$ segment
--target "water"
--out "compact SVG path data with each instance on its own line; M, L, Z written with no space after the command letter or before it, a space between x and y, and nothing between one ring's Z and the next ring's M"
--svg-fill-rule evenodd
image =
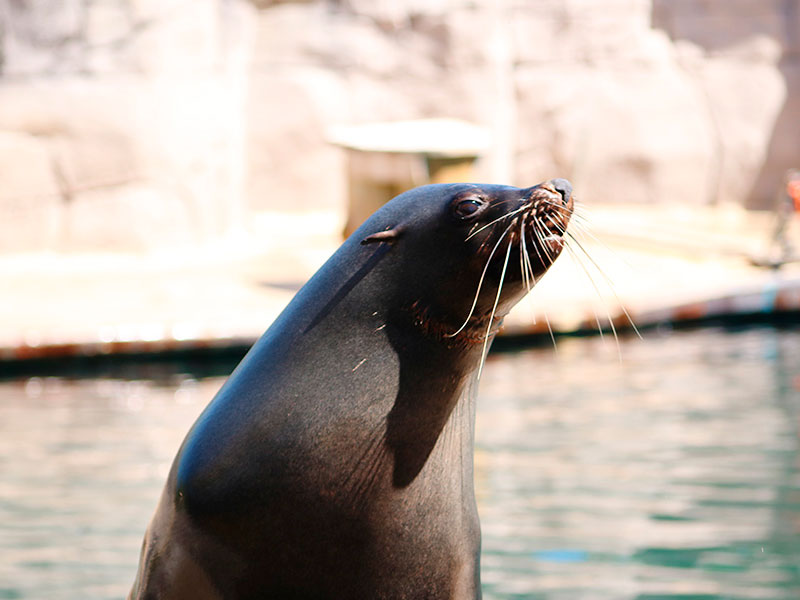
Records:
M648 335L646 339L621 341L622 362L613 345L594 339L562 340L557 347L494 355L485 367L478 413L475 479L483 530L482 575L486 599L711 600L733 599L796 600L800 597L800 331L762 328L733 332L706 330ZM171 460L186 430L224 380L171 374L144 381L35 379L0 384L0 598L71 599L122 598L133 579L143 530L153 510Z

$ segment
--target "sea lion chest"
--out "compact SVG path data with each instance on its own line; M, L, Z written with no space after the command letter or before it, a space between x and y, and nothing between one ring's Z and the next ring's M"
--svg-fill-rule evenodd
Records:
M177 459L174 479L175 509L191 522L201 523L212 541L242 556L248 575L216 569L219 589L236 588L236 597L258 597L267 588L280 598L303 589L308 597L325 597L329 590L338 589L336 597L405 597L399 592L427 590L432 598L472 597L476 583L479 529L472 485L473 376L461 354L392 323L390 315L374 310L338 317L336 313L349 310L345 304L310 330L292 334L279 330L263 336L192 429Z

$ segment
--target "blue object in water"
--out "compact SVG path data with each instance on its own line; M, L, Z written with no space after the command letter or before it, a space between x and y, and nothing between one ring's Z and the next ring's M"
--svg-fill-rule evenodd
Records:
M559 563L576 563L588 561L588 553L582 550L568 549L553 549L549 550L537 551L533 553L533 557L544 562Z

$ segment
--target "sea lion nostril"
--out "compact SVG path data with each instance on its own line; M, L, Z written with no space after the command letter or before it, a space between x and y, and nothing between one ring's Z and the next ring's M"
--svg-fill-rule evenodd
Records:
M562 197L564 203L566 204L569 200L571 196L572 192L572 187L569 181L562 178L552 179L551 182L552 186Z

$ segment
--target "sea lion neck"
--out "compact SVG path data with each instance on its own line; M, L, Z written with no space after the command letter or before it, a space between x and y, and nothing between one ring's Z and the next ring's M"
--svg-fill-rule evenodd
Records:
M457 445L441 449L434 455L434 451L449 422L453 419L453 411L459 403L466 405L461 414L472 413L475 398L477 370L480 364L482 345L433 333L423 325L411 326L390 326L386 328L387 338L398 358L398 386L385 422L385 445L393 457L392 482L393 488L404 488L413 483L424 469L434 477L441 476L440 470L459 470L462 448ZM460 423L455 426L459 431L466 428L471 445L471 429Z
M471 315L465 322L436 309L429 304L418 300L411 303L404 312L409 325L429 339L436 340L450 348L460 348L467 349L484 344L487 337L493 337L502 325L503 315L494 315L484 312Z

